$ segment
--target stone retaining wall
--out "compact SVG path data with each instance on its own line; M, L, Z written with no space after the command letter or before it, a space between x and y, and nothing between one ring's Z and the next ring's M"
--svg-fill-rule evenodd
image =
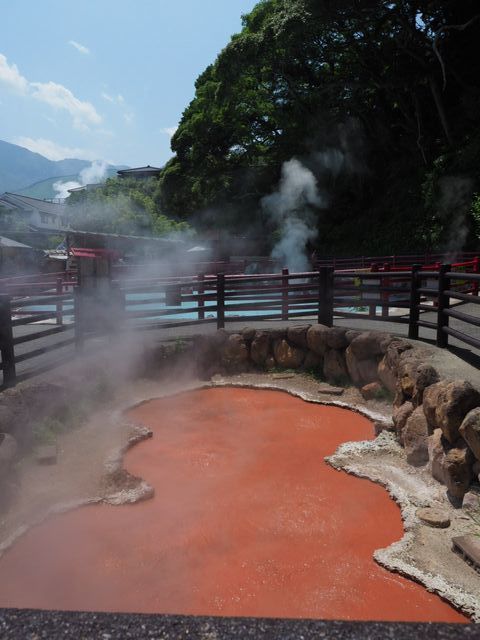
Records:
M467 381L443 379L442 374L424 360L424 354L407 341L381 332L359 332L336 327L331 328L316 324L283 329L257 330L246 328L240 333L231 334L222 329L214 335L197 338L194 345L194 355L199 370L208 376L218 373L239 373L254 370L270 371L277 369L312 370L320 374L327 382L343 386L352 384L359 388L366 399L380 396L393 398L393 426L398 440L405 450L407 461L414 466L427 466L434 478L446 486L447 495L456 506L474 499L469 492L471 484L480 480L480 392Z
M211 336L197 336L190 346L186 344L155 348L140 354L138 366L130 366L130 378L147 374L157 376L160 368L171 372L191 368L193 362L199 374L209 378L216 373L235 373L281 369L312 371L330 383L339 386L356 385L366 399L378 397L393 399L393 429L406 454L407 461L414 466L427 466L433 477L446 486L447 494L453 504L480 507L479 499L468 492L471 484L480 480L480 392L465 380L448 380L425 360L424 352L405 340L380 332L361 332L316 324L279 329L258 330L247 328L240 333L230 333L222 329ZM15 457L31 447L35 427L46 417L66 421L78 401L98 395L99 382L93 374L74 391L59 384L23 384L0 394L0 432L9 435L0 438L0 481L4 478ZM121 384L129 384L127 375Z

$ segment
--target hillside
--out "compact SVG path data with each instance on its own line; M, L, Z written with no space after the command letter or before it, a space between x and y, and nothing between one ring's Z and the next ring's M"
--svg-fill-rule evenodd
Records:
M43 199L50 199L58 197L58 193L54 189L53 185L58 182L65 182L69 181L80 182L80 178L79 174L72 174L52 177L32 184L22 189L17 189L16 192L17 193L31 197ZM126 167L118 167L110 165L106 172L106 178L115 177L118 169Z
M69 159L57 161L51 161L39 154L30 151L22 147L0 140L0 193L7 191L14 192L55 176L61 177L75 175L91 164L87 160Z

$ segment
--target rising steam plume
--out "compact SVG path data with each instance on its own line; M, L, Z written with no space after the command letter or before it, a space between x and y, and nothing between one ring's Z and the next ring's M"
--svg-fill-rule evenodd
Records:
M102 161L93 161L91 165L82 170L79 175L79 181L58 181L53 184L57 199L58 198L66 199L69 195L69 189L79 188L88 184L103 182L106 179L108 164Z
M282 265L287 267L292 271L299 272L309 270L310 264L306 251L307 243L315 240L317 236L315 209L323 209L327 207L328 201L326 195L320 192L315 174L297 159L292 159L283 164L280 183L278 191L262 199L262 207L279 230L280 236L272 251L272 257Z
M330 138L332 142L328 147L322 145L303 162L295 158L284 163L282 167L281 178L278 190L262 199L262 207L279 232L279 238L272 251L272 257L282 265L287 267L292 271L305 271L311 268L309 256L307 256L307 244L316 241L318 234L318 221L319 211L328 208L330 201L330 192L339 176L360 176L367 173L365 137L361 123L352 118L339 124Z

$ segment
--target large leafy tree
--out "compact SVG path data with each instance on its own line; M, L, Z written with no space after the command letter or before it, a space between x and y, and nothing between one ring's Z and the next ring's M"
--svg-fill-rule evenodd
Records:
M203 211L215 212L205 218L209 224L243 227L262 221L260 201L278 182L283 161L297 156L312 170L330 196L330 209L318 215L318 224L326 244L349 250L363 242L365 249L384 251L443 242L448 224L436 211L445 175L471 179L472 189L480 177L475 157L480 149L478 100L480 90L479 65L480 8L474 0L261 0L243 20L243 28L197 81L195 97L184 113L171 145L175 155L163 171L155 198L164 211L186 218ZM343 154L342 172L325 171L325 150L337 150ZM358 218L377 224L377 234L358 237ZM356 232L350 230L355 219Z
M139 180L134 178L109 178L103 186L92 190L84 190L72 193L68 199L70 224L73 229L97 232L142 235L152 235L161 236L186 232L191 227L184 221L176 221L162 214L159 210L153 198L157 184L156 179Z

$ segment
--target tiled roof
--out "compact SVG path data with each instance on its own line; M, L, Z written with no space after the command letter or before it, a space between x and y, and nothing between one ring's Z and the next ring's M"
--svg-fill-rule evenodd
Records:
M0 236L0 247L9 247L27 249L31 249L33 248L28 245L24 244L11 239L4 236Z
M146 166L128 169L120 170L116 172L120 175L134 175L140 173L152 173L152 174L160 172L161 168L156 167L152 167L149 165Z
M98 232L82 231L73 229L69 229L67 233L70 237L74 237L78 238L83 237L87 238L89 237L93 238L97 237L101 239L124 240L142 241L146 242L169 245L171 246L178 245L183 245L184 241L179 239L150 236L143 236L127 235L107 233Z
M68 189L68 192L71 193L87 190L91 190L99 188L104 186L104 183L90 183L92 184L83 185L79 187Z
M7 192L0 196L0 203L1 203L7 206L12 206L20 209L27 210L35 209L39 211L50 215L63 216L66 212L66 205L62 203L56 203L21 195Z

